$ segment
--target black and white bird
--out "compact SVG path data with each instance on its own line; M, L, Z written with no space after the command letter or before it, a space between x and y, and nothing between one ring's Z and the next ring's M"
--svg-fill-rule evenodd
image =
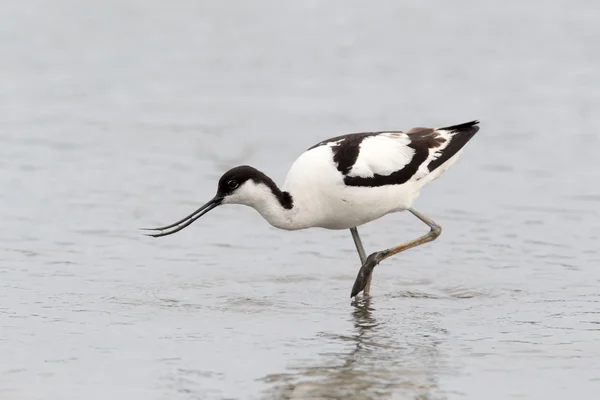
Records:
M337 230L346 229L350 230L362 264L351 293L352 298L362 291L369 296L371 276L374 267L386 258L408 249L436 239L441 232L441 227L411 207L424 186L437 178L454 163L462 151L463 146L479 131L478 120L457 125L440 128L413 128L406 132L390 131L347 134L323 141L310 148L300 155L291 167L281 190L265 173L249 166L238 166L224 173L219 181L216 195L207 203L188 216L172 224L151 230L157 231L149 236L160 237L170 235L183 229L217 206L228 204L239 204L252 207L273 226L285 230L296 230L315 227ZM372 253L367 257L356 228L390 213L407 210L431 228L430 232L419 238L392 248Z

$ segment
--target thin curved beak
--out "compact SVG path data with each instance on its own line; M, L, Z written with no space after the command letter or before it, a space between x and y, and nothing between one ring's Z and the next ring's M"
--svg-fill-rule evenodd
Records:
M219 205L220 205L224 198L217 195L212 199L204 205L189 215L182 219L172 224L165 226L157 228L143 228L143 230L162 231L157 233L149 233L144 235L155 237L160 237L170 235L174 233L178 232L190 225L205 214Z

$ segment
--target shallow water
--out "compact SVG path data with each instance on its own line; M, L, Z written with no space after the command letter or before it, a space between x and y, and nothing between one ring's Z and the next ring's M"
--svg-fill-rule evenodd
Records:
M417 399L595 398L600 388L600 212L598 137L600 97L598 34L599 5L596 1L508 2L426 1L413 6L394 2L278 2L110 1L95 4L62 0L5 3L0 19L0 221L0 399L238 399L272 398ZM218 178L226 168L243 163L255 165L281 183L293 158L321 139L348 132L447 125L478 118L482 128L450 171L424 190L415 207L444 226L438 241L387 260L375 269L372 298L351 304L349 294L359 266L349 231L311 230L285 233L270 227L253 211L242 207L222 207L179 234L158 240L142 236L137 228L168 223L184 216L213 196ZM427 231L413 216L399 213L360 228L367 251L392 246Z

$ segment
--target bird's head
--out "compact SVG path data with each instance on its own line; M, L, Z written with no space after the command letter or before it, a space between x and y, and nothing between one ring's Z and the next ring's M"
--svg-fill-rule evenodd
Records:
M272 188L276 187L272 180L263 173L252 167L243 165L233 168L224 173L219 180L216 195L209 201L191 214L176 222L163 227L146 229L160 232L148 234L149 236L158 237L166 236L177 232L190 225L205 214L220 205L225 204L240 204L255 207L257 201L266 196L272 195Z

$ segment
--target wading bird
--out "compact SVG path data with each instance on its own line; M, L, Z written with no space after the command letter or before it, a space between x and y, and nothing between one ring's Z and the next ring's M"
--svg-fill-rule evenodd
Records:
M324 140L302 153L292 165L281 190L267 175L250 166L238 166L224 173L219 181L216 195L210 201L188 216L172 224L151 230L158 231L149 235L155 237L168 236L183 229L217 206L225 204L239 204L252 207L274 227L287 230L296 230L314 227L337 230L344 229L350 230L362 264L351 292L351 298L364 290L364 295L369 295L372 270L381 261L395 254L436 239L441 234L441 227L433 221L415 210L412 205L425 185L436 179L455 162L463 146L479 131L478 120L457 125L440 128L413 128L406 132L394 131L355 133ZM358 232L357 227L390 213L407 210L431 228L430 232L416 239L392 248L372 253L367 258Z

